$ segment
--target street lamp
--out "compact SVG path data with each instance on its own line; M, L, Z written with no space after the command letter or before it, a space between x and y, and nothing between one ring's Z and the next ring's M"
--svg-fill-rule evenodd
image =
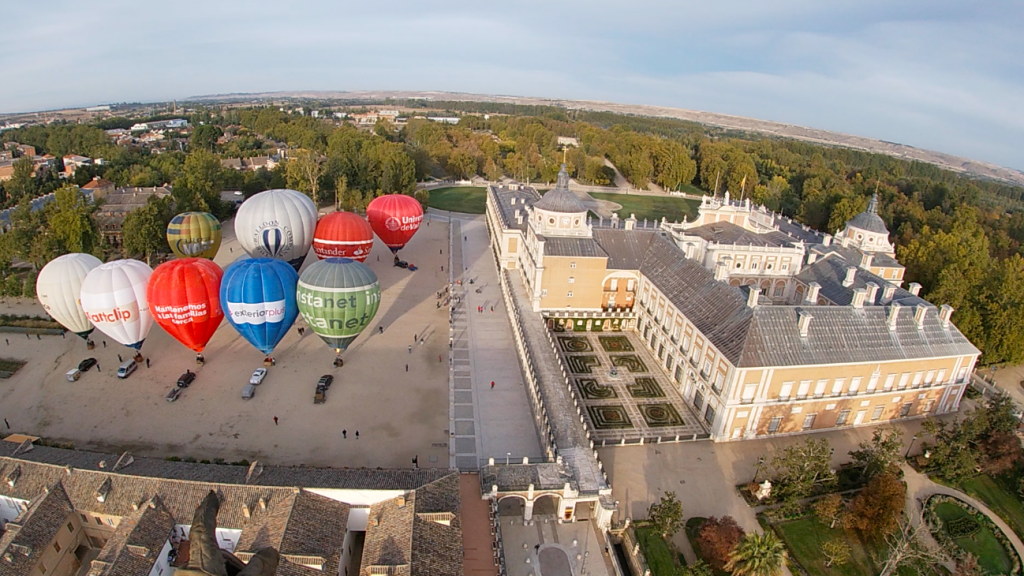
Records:
M915 434L912 438L907 450L905 454L905 459L909 458L909 455L914 443L918 438L918 434Z
M765 461L765 457L763 455L758 457L757 466L756 466L754 475L751 483L755 483L761 468Z

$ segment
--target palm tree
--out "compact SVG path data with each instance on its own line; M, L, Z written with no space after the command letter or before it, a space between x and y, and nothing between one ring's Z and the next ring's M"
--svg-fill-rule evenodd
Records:
M730 571L735 576L776 576L782 573L782 567L787 555L787 551L783 542L771 531L767 531L762 534L751 533L746 535L734 548L730 554L730 560L725 566L725 570Z

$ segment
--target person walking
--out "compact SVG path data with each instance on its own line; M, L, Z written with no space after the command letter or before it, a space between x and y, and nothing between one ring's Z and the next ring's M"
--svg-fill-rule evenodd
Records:
M100 366L98 363L96 364L97 372L98 372L102 371L100 370Z
M495 385L495 381L492 381L491 384L491 389L494 389Z
M381 325L378 326L379 332L381 334L383 334L383 326Z
M358 430L356 430L355 433L355 438L358 440L360 436L360 434Z
M342 433L343 435L343 439L347 439L347 429L343 429Z
M106 348L107 346L107 344L105 340L102 341L103 348Z
M442 355L439 355L439 363L443 362L442 361Z
M118 359L119 363L123 363L122 355L118 354Z
M26 339L29 339L30 341L30 336L27 332L26 334Z
M11 427L7 419L5 418L4 417L4 422L6 426L6 427L9 431L11 428Z
M5 339L6 345L9 346L9 339Z
M150 359L148 358L146 358L146 366L148 370L150 367Z
M407 364L405 364L405 371L408 372L409 370L409 365Z
M277 416L275 415L273 418L276 427L278 424L278 420L279 420Z
M37 333L37 340L41 340L41 338L40 334Z

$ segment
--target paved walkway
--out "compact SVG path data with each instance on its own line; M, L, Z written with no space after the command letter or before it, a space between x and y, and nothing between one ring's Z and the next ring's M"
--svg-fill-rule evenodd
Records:
M919 520L923 505L927 498L935 494L941 494L953 496L966 502L981 511L997 525L1003 532L1011 543L1020 557L1024 559L1024 544L1018 536L1009 525L983 503L960 491L934 482L925 475L918 472L908 465L904 463L901 467L904 472L904 478L907 484L907 503L908 509L913 511L912 518Z
M460 479L461 514L464 554L463 568L466 576L498 576L498 570L494 563L494 555L492 547L494 539L491 533L492 524L489 514L489 503L481 498L479 478L477 474L461 474Z
M489 247L489 240L485 222L482 218L453 220L452 227L453 243L452 262L455 280L462 280L462 286L456 288L463 298L454 311L453 373L454 377L454 428L457 466L461 469L475 469L488 458L539 458L543 455L519 363L508 317L502 299L496 271Z

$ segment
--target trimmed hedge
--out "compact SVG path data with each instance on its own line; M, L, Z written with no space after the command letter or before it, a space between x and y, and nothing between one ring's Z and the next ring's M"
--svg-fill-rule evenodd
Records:
M946 549L954 551L963 549L952 539L955 537L950 527L958 522L955 520L946 525L934 510L938 505L944 503L952 504L966 511L969 516L956 519L974 521L976 528L969 536L974 534L983 526L989 529L1010 559L1013 566L1010 572L1011 576L1019 576L1023 573L1021 559L1011 542L999 527L981 511L964 501L952 496L941 494L935 494L928 498L925 504L924 511L925 518L934 529L932 533L936 540Z

